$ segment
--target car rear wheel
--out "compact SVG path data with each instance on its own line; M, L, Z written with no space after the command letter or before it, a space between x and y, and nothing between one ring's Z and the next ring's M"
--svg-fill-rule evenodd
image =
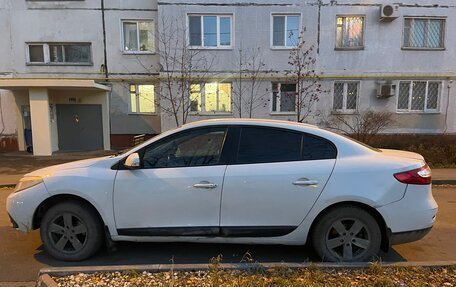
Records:
M333 209L324 215L317 223L312 235L312 242L315 250L322 259L326 261L339 262L339 261L350 262L357 262L370 261L379 253L381 242L381 232L378 224L373 216L363 209L355 206L345 206L339 208Z
M91 206L83 203L69 202L71 203L61 203L54 206L49 209L44 216L41 222L41 236L45 249L49 254L57 259L67 261L78 261L86 259L98 251L103 241L103 228L98 216Z

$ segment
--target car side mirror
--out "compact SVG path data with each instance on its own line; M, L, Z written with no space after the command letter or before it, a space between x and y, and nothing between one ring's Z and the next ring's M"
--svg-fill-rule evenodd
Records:
M129 155L125 161L124 166L125 167L128 169L136 169L140 168L141 164L140 163L140 158L138 153L133 153Z

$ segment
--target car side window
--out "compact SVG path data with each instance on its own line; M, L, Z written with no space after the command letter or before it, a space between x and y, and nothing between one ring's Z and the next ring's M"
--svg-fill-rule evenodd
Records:
M227 128L223 127L192 130L188 132L184 132L158 143L158 145L153 144L145 149L143 157L143 168L158 168L181 167L206 166L211 165L215 165L219 163L224 141L227 133Z
M296 161L301 160L302 134L301 134L279 129L258 127L243 127L241 131L237 156L236 162L239 164L251 164L256 163L279 162Z
M304 136L303 143L302 160L313 160L334 159L337 157L337 151L334 145L329 141L322 138L306 134Z

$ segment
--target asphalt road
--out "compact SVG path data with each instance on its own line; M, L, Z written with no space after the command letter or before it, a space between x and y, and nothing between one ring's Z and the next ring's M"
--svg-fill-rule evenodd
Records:
M54 260L43 251L38 230L26 235L11 228L5 209L5 199L12 190L0 189L0 284L4 282L33 281L37 279L37 274L40 268L49 266L54 267L65 266L147 264L168 264L172 262L177 264L188 263L208 263L211 258L222 254L224 263L235 262L240 262L250 257L259 262L301 262L318 260L313 252L307 247L231 245L167 243L122 243L118 245L118 251L112 254L102 251L92 259L83 262L73 263L62 262ZM456 202L456 186L448 186L446 187L434 187L434 195L439 205L439 211L436 224L432 231L423 239L417 242L395 246L389 253L381 255L381 260L390 262L409 261L437 261L456 260Z

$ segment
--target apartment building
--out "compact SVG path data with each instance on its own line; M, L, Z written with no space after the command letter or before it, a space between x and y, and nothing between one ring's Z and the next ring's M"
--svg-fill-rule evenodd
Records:
M384 132L393 133L456 133L456 127L454 82L456 58L454 23L456 19L456 6L453 1L443 1L405 0L400 2L343 0L335 1L214 1L168 0L158 2L159 16L168 19L179 19L185 28L190 50L211 62L212 73L195 76L190 86L187 121L208 118L234 116L296 120L300 113L306 112L305 122L322 125L336 115L342 115L348 120L367 110L392 112L394 123ZM290 55L302 39L305 43L303 50L309 52L312 63L306 67L315 71L311 74L319 78L315 92L317 100L312 104L310 110L300 111L307 104L298 102L297 95L302 88L296 81L295 67L289 64ZM177 124L170 113L162 113L162 126L165 130ZM254 99L245 101L240 113L239 93ZM253 72L260 65L263 73ZM159 25L160 32L166 28Z
M31 133L35 154L48 155L57 150L85 150L129 146L133 136L139 134L153 135L190 121L223 117L249 117L301 121L324 126L335 116L343 116L348 122L367 110L392 112L394 122L384 132L431 134L456 133L456 104L455 93L456 39L455 35L456 5L450 0L404 0L400 2L373 0L310 0L259 1L175 0L152 1L148 0L76 0L70 1L0 0L0 29L6 40L0 43L0 81L3 130L2 148L10 147L25 150ZM301 69L297 69L297 55L306 55Z
M155 105L155 92L159 67L156 46L157 2L147 0L113 1L88 0L69 1L1 0L0 5L1 34L5 36L0 45L0 85L2 102L5 148L12 145L23 151L32 143L35 155L50 155L56 151L108 149L130 145L132 136L139 134L158 134L160 130L160 121Z

